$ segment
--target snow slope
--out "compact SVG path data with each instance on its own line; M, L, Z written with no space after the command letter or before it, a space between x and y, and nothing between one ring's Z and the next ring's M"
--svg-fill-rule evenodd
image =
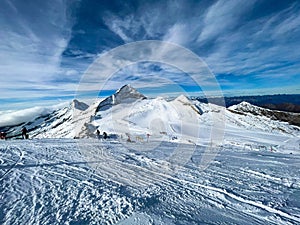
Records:
M25 126L28 130L31 138L54 138L52 137L61 138L72 138L76 136L81 132L81 128L85 122L89 122L91 117L95 112L99 101L89 106L86 104L77 100L73 100L68 106L61 109L56 110L51 113L44 115L42 115L29 122L19 125L11 127L7 132L9 137L13 137L20 138L22 128ZM77 128L80 126L80 129Z
M240 146L235 146L231 148L224 147L205 170L201 170L198 165L205 151L205 146L198 146L187 163L179 169L169 160L179 143L163 142L152 151L143 151L143 145L139 145L139 149L133 150L116 141L111 142L92 139L36 139L34 140L11 140L0 142L0 223L4 225L17 224L39 224L48 225L64 224L68 225L81 224L249 224L277 224L291 225L300 223L300 206L298 200L300 196L299 154L292 154L248 151ZM191 144L184 144L179 146L183 152L190 151Z
M99 127L99 129L113 133L123 134L128 133L128 134L145 136L146 134L150 134L152 136L156 136L176 134L186 134L194 129L191 128L197 124L193 124L197 120L200 113L197 108L192 105L184 96L180 96L173 101L169 102L162 98L139 100L130 104L127 103L123 104L119 104L103 112L101 111L97 113L97 116L102 118L92 121L94 125ZM191 129L182 130L184 123L185 127L189 127Z

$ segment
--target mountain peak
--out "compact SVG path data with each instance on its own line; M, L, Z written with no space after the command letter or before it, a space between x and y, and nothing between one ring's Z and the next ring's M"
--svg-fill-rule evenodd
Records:
M190 100L184 95L182 94L176 98L175 101L178 101L182 103L186 103L191 104Z
M124 85L115 92L118 92L122 90L129 90L133 89L136 90L129 84L125 84L127 85Z
M245 101L242 102L236 105L230 106L229 109L234 110L247 110L251 108L252 109L258 106L255 106Z
M254 106L250 103L245 101L243 101L239 104L237 105L246 106Z
M72 104L73 108L78 110L83 111L87 109L89 107L86 103L78 101L77 99L73 99Z
M267 109L257 106L245 101L242 102L236 105L230 106L228 109L240 112L246 113L250 113L256 115L265 115L267 113L271 113L272 115L272 110Z
M146 99L146 96L145 96L132 87L132 86L128 84L123 86L119 89L112 95L101 101L97 109L97 111L103 111L111 107L111 106L123 103L128 104L132 103L140 99Z
M130 94L133 95L131 94L137 95L141 97L143 96L145 99L146 97L140 93L134 88L129 84L127 84L123 86L119 89L118 89L114 95L126 95Z

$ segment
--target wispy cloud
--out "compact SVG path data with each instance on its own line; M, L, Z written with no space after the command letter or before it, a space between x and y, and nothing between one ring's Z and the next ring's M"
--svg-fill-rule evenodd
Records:
M80 83L79 87L78 94L89 92L96 92L100 90L110 90L117 85L119 87L127 83L134 83L135 87L142 88L156 87L157 88L166 88L166 86L200 86L203 91L210 89L214 87L217 92L219 86L214 77L210 72L205 63L196 55L189 50L180 46L170 43L155 41L143 41L128 44L117 48L102 55L89 67Z
M213 46L208 54L204 56L204 59L218 77L222 76L226 81L232 84L231 86L243 86L252 90L254 94L258 90L253 88L253 86L265 88L265 93L268 93L270 85L275 89L280 85L293 88L293 82L299 82L299 69L300 57L296 50L300 45L300 40L299 11L300 11L299 4L291 4L290 6L278 11L255 18L250 20L251 14L260 13L256 7L247 5L247 9L253 12L249 14L241 14L239 19L234 15L222 19L235 22L230 24L229 29L222 29L220 34L206 32L206 39L214 39ZM208 12L212 14L223 10L219 9L214 13L215 7L211 7ZM241 83L237 76L241 76L245 77ZM216 21L211 21L212 25L220 19L215 15ZM233 26L238 26L238 28L232 29ZM237 20L240 23L236 24Z
M293 1L289 2L273 4L267 1L251 1L243 2L236 0L219 0L209 5L202 3L186 3L179 9L175 0L170 8L166 8L162 2L151 7L151 9L158 9L157 12L161 13L160 9L164 8L164 15L172 15L166 20L166 16L157 16L152 12L143 11L144 7L139 7L136 13L128 15L124 19L117 16L114 18L112 14L104 19L109 22L110 29L120 35L124 42L150 38L160 33L159 38L165 41L171 42L185 46L195 52L204 59L220 81L225 80L233 85L239 85L236 78L238 76L245 76L249 78L240 86L252 81L252 85L264 86L260 83L266 83L270 78L278 81L284 77L291 81L296 79L294 75L299 74L300 57L297 50L300 45L300 19L299 17L300 7L298 3ZM148 27L156 29L149 32L145 32ZM150 14L154 18L152 22L148 20ZM147 24L142 22L147 20Z
M255 0L243 2L238 0L219 0L214 4L210 7L208 9L204 18L204 26L198 38L198 42L203 42L221 36L225 33L227 33L234 30L241 25L240 21L245 13L249 12L253 7L256 1Z
M67 11L69 4L65 1L56 0L51 2L19 1L12 1L6 0L1 3L0 12L1 24L0 43L0 86L2 87L0 93L1 98L19 97L21 101L27 98L37 97L47 95L47 91L60 89L59 84L51 82L52 78L59 74L64 75L64 71L60 68L61 56L67 45L71 34L71 21ZM24 88L32 91L24 94Z
M277 84L285 85L284 90L291 88L297 93L294 84L300 81L299 74L300 56L298 51L300 44L300 3L292 0L280 1L261 0L257 1L220 0L212 1L181 1L177 0L157 1L85 1L69 0L39 1L3 0L0 4L0 88L0 102L12 98L31 102L33 98L50 98L72 96L83 73L95 59L118 46L136 41L149 40L159 40L181 45L195 53L203 59L216 76L223 90L236 92L238 88L251 89L254 93L259 88L265 88L266 94L269 90L268 87L279 88ZM192 86L191 76L197 71L193 71L193 61L179 59L175 53L165 49L159 49L149 55L166 58L190 68L190 77L171 65L144 63L137 65L130 65L130 60L121 62L115 59L111 59L119 70L107 85L107 89L119 88L121 84L134 82L137 87L146 89L150 87L155 91L170 84L179 83ZM125 52L123 56L129 58L143 53L136 48L131 52ZM203 75L200 79L203 85L210 84ZM93 90L99 88L99 84L93 84Z

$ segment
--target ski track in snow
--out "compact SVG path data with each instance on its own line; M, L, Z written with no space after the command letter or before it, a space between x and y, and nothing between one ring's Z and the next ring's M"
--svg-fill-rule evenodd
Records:
M300 197L299 154L289 154L249 151L237 146L233 146L229 149L224 148L205 170L200 170L198 165L205 150L204 146L197 146L190 161L183 166L172 164L172 155L177 147L177 143L163 142L159 145L152 143L157 147L150 151L137 151L138 147L143 148L142 144L135 144L134 149L129 149L117 141L111 142L107 141L101 142L97 140L46 139L26 141L0 141L0 224L263 224L300 224L300 205L298 200ZM195 146L180 144L180 148L188 152Z

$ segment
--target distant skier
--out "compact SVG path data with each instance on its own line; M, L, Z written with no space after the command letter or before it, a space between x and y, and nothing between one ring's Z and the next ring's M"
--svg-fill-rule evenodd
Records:
M100 132L97 128L96 135L97 133L97 138L100 139Z
M22 138L24 139L28 139L29 137L29 135L27 133L28 131L26 127L25 126L22 130Z
M131 137L130 139L130 134L129 133L125 133L128 138L127 137L127 142L132 142Z
M6 139L6 133L4 132L0 132L0 139Z
M108 138L108 136L106 132L103 132L103 138L106 139Z

